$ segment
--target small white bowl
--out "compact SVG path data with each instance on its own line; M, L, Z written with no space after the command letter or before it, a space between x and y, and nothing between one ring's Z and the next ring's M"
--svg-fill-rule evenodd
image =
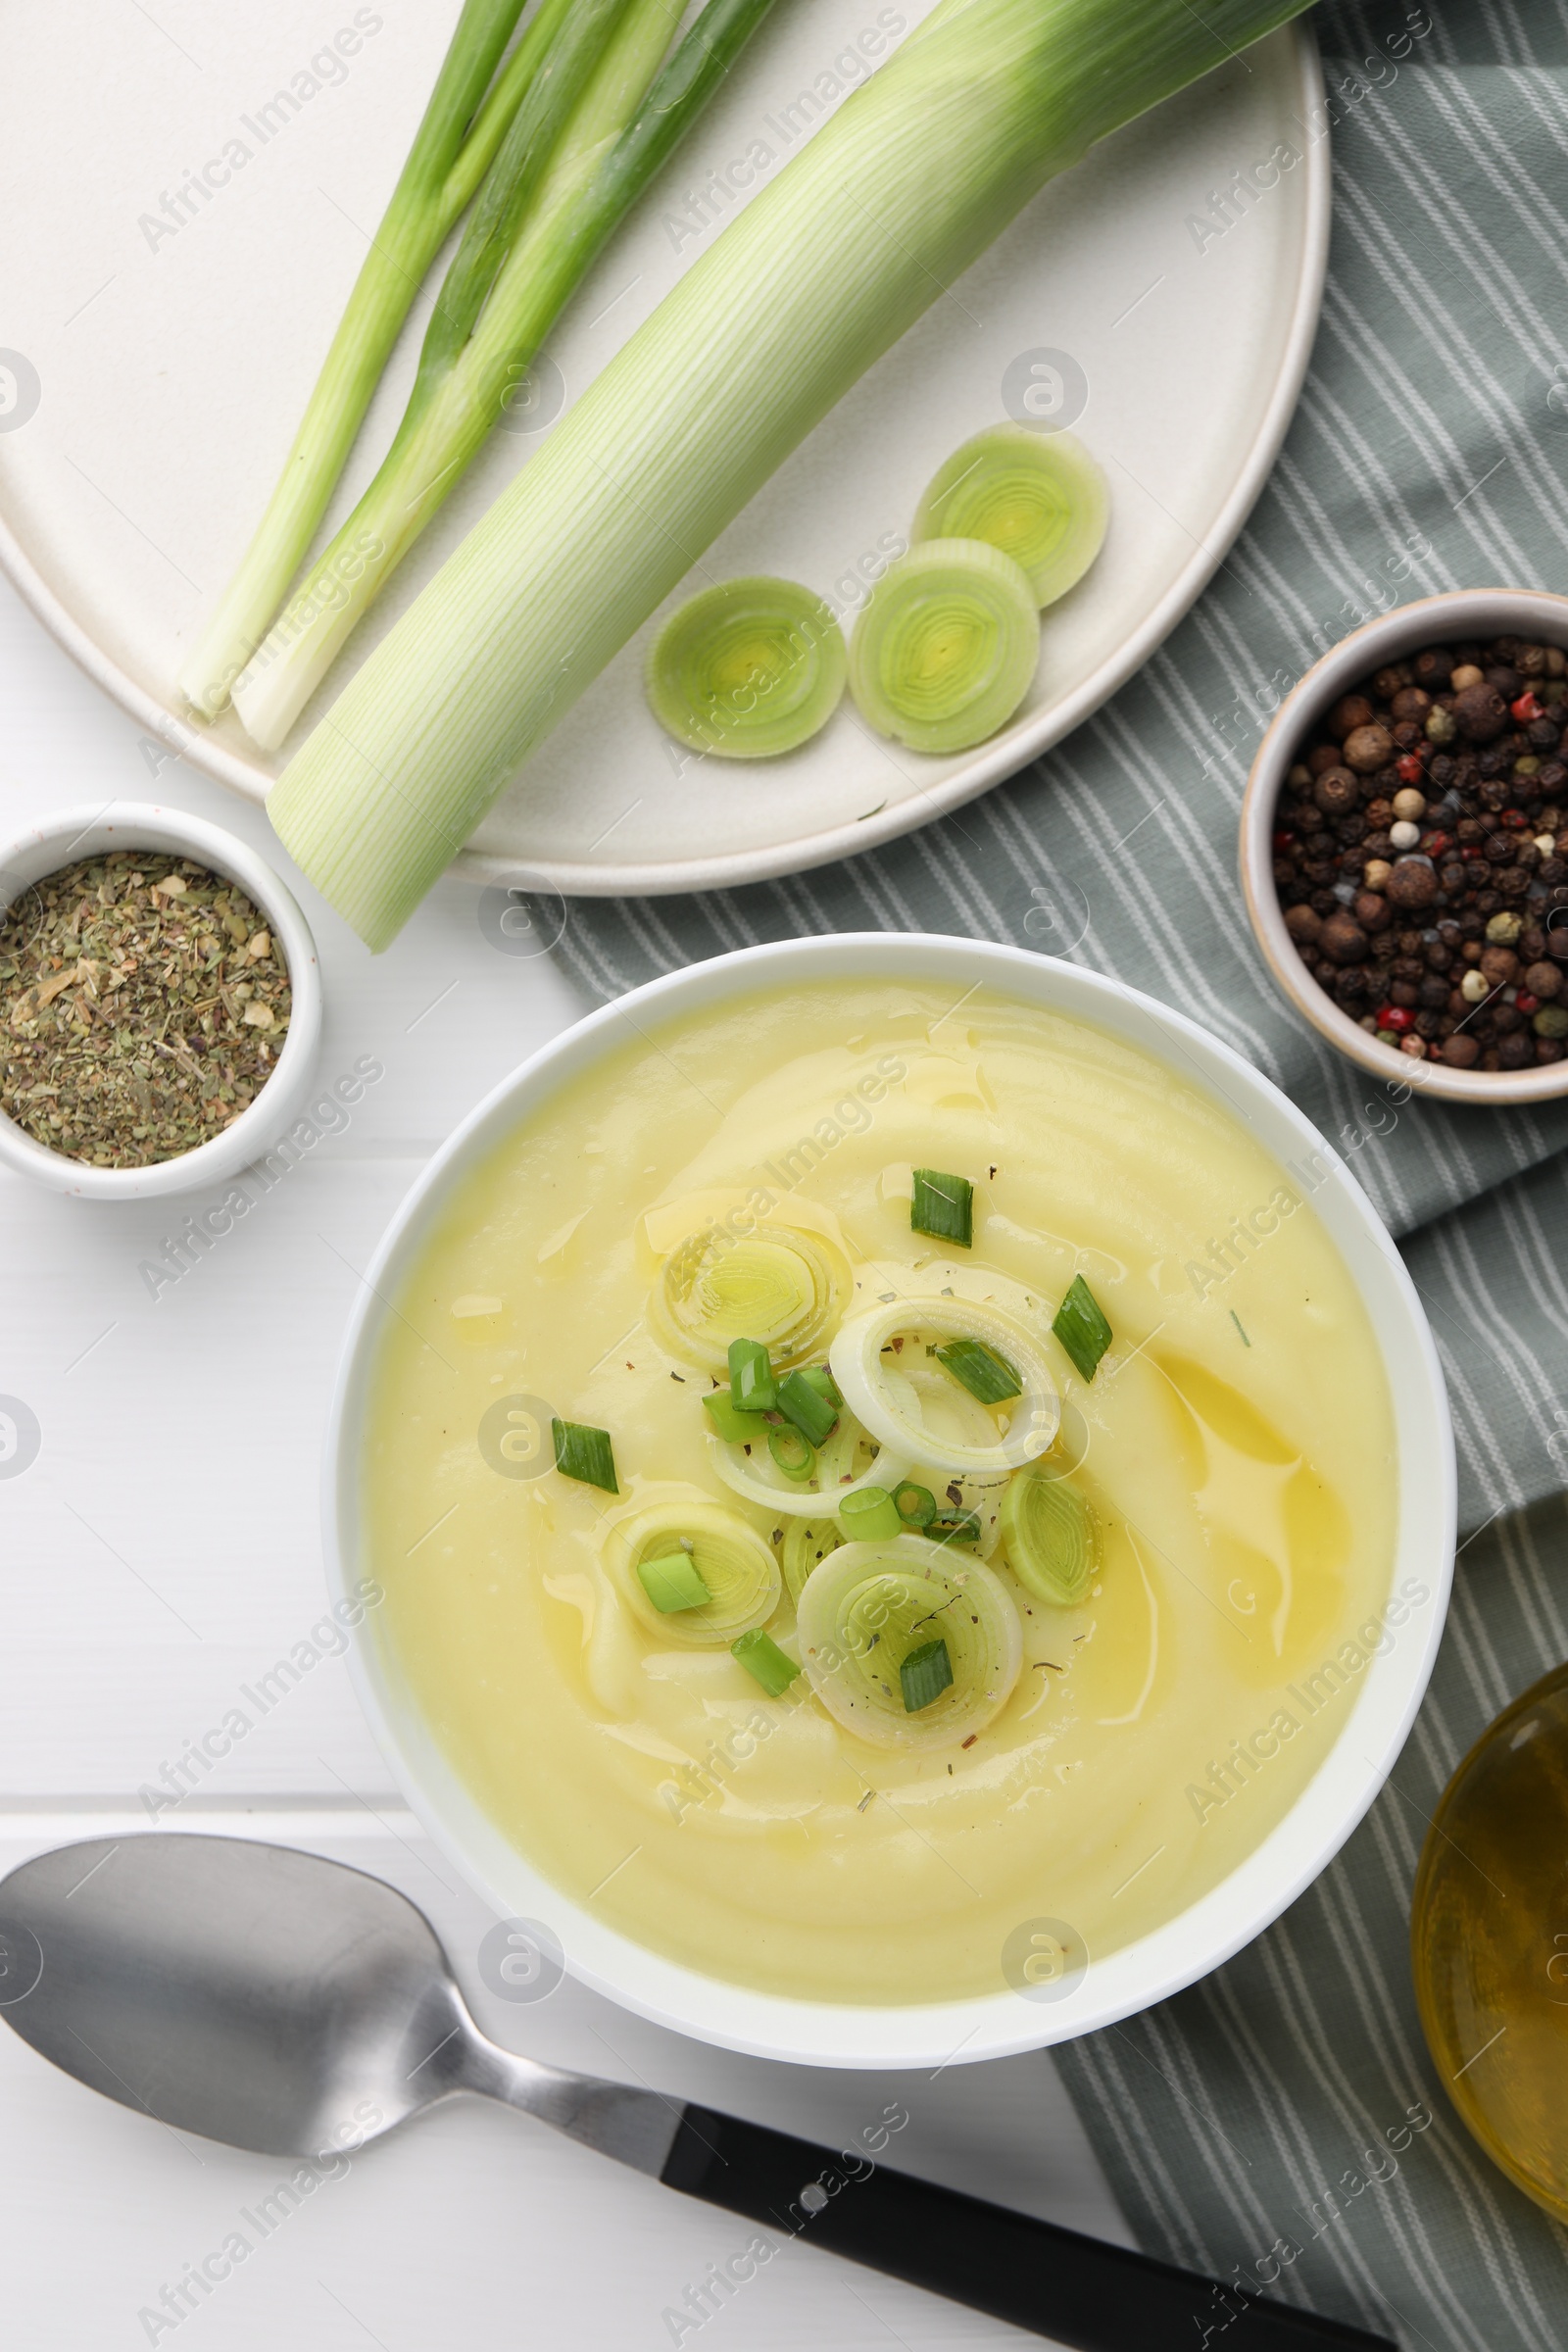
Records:
M1424 1098L1498 1106L1539 1102L1568 1093L1568 1059L1512 1072L1451 1069L1384 1046L1334 1004L1303 965L1284 922L1273 874L1274 814L1289 768L1315 723L1345 693L1380 668L1426 647L1511 634L1556 645L1568 653L1568 598L1544 592L1497 590L1451 591L1394 609L1351 632L1305 673L1280 706L1253 760L1241 809L1240 852L1241 880L1253 932L1276 980L1294 1004L1334 1047L1379 1078L1409 1086Z
M908 2068L986 2059L1075 2037L1142 2010L1204 1976L1262 1932L1332 1859L1379 1792L1408 1734L1438 1651L1451 1574L1455 1510L1453 1446L1444 1385L1429 1328L1401 1259L1360 1187L1295 1105L1236 1054L1186 1018L1109 979L1016 949L946 938L877 933L799 940L743 950L656 980L593 1013L533 1056L487 1097L430 1160L398 1210L356 1296L333 1399L325 1455L324 1548L331 1597L344 1602L374 1563L364 1550L358 1499L372 1371L398 1288L459 1185L502 1138L637 1033L765 989L809 986L825 980L942 983L957 1002L979 985L1101 1026L1204 1090L1228 1119L1240 1114L1276 1160L1309 1168L1312 1204L1355 1281L1369 1316L1395 1408L1398 1515L1393 1586L1414 1577L1426 1592L1385 1653L1369 1661L1338 1740L1284 1821L1213 1890L1151 1935L1094 1961L1070 1990L1042 2004L1009 1990L972 1999L884 2008L786 1998L699 1974L614 1932L565 1896L511 1844L461 1780L413 1697L377 1612L356 1637L350 1660L364 1709L408 1801L458 1870L506 1917L548 1921L575 1977L637 2013L707 2042L804 2064L849 2068Z
M190 1152L137 1168L100 1168L41 1146L17 1123L0 1112L0 1162L62 1193L99 1200L124 1200L178 1194L228 1179L265 1153L270 1142L300 1114L309 1094L321 1032L321 992L315 941L295 899L273 870L238 837L195 817L156 806L114 801L106 808L80 808L55 815L11 841L0 854L0 907L9 907L30 885L71 864L114 851L158 851L198 861L238 885L265 915L287 965L291 992L290 1021L276 1067L251 1104L219 1135Z

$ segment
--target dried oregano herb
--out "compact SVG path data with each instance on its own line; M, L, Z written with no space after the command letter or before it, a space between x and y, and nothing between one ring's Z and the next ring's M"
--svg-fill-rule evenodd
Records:
M251 1103L274 1068L291 1013L289 974L264 917L238 886L193 861L161 853L117 852L67 866L22 892L0 925L0 1108L39 1143L89 1165L129 1168L174 1157L214 1138Z

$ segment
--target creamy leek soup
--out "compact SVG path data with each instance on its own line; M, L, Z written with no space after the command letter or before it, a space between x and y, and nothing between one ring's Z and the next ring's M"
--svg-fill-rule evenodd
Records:
M527 1116L453 1189L380 1330L363 1451L366 1541L397 1671L462 1779L522 1855L594 1917L696 1971L792 1997L892 2005L1041 1987L1162 1924L1216 1885L1283 1819L1344 1727L1390 1613L1396 1466L1391 1403L1367 1313L1310 1203L1311 1172L1277 1165L1237 1118L1156 1059L1087 1023L981 991L868 979L772 991L639 1032Z

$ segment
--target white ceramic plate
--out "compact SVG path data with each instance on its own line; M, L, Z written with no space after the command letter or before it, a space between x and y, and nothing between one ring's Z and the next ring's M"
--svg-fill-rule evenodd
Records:
M977 984L1095 1023L1170 1065L1244 1122L1277 1160L1323 1170L1311 1203L1343 1256L1367 1309L1394 1400L1399 1513L1392 1588L1415 1579L1425 1596L1366 1670L1337 1741L1288 1815L1225 1881L1161 1929L1092 1963L1070 1989L1039 2002L1007 1990L985 1998L884 2009L792 2000L710 1979L632 1942L564 1895L514 1849L460 1780L413 1699L383 1627L371 1622L350 1655L369 1723L407 1799L458 1869L507 1917L549 1921L576 1977L636 2012L704 2040L805 2064L941 2068L1066 2040L1141 2010L1207 1974L1269 1925L1334 1856L1379 1791L1409 1731L1437 1655L1451 1576L1455 1507L1453 1449L1444 1383L1422 1309L1396 1248L1352 1176L1290 1102L1232 1051L1181 1016L1111 980L1017 949L918 936L873 934L793 941L712 959L651 983L581 1021L504 1081L455 1132L408 1194L360 1287L345 1345L326 1441L324 1545L334 1599L374 1568L363 1551L358 1507L368 1389L387 1304L458 1185L503 1136L634 1032L760 989L834 978L943 981L958 1000Z
M706 556L707 572L782 571L853 608L858 564L907 526L924 482L961 438L1004 416L1004 376L1041 352L1068 355L1087 392L1077 429L1106 466L1114 502L1110 540L1090 578L1049 616L1040 675L1019 720L976 754L931 760L872 737L848 703L814 744L762 769L717 760L678 766L639 692L646 631L625 650L501 798L459 864L480 879L537 878L570 894L657 893L738 883L823 862L892 838L971 798L1076 726L1150 656L1223 559L1262 483L1292 414L1316 321L1328 242L1328 140L1308 130L1322 87L1310 33L1285 30L1109 141L1037 201L832 414ZM294 0L258 12L167 0L154 12L65 0L47 10L10 10L0 125L11 211L0 346L0 563L55 635L147 730L152 770L171 752L258 801L275 771L230 717L210 733L183 723L172 685L183 650L237 561L266 499L435 74L458 4L320 8ZM760 143L783 169L790 114L862 31L922 17L930 0L785 0L692 140L603 262L551 346L566 405L719 229L679 229L682 197ZM497 433L311 708L318 712L529 454L538 435ZM333 528L369 476L401 412L433 286L405 335L329 520ZM1213 194L1286 147L1299 158L1222 231L1194 229ZM90 76L60 72L71 53L92 54ZM347 61L329 47L339 29L360 43Z

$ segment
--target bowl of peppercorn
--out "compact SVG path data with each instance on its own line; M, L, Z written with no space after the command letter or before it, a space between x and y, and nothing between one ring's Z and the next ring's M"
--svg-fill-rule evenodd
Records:
M272 869L234 835L172 808L117 803L54 815L0 849L0 1164L61 1192L98 1200L143 1199L222 1183L267 1154L305 1111L320 1034L321 997L314 939L295 899Z
M1515 1104L1568 1092L1568 599L1534 591L1452 591L1389 612L1348 636L1309 671L1283 702L1255 757L1243 804L1240 852L1243 889L1257 942L1285 994L1329 1042L1367 1070L1444 1100Z

